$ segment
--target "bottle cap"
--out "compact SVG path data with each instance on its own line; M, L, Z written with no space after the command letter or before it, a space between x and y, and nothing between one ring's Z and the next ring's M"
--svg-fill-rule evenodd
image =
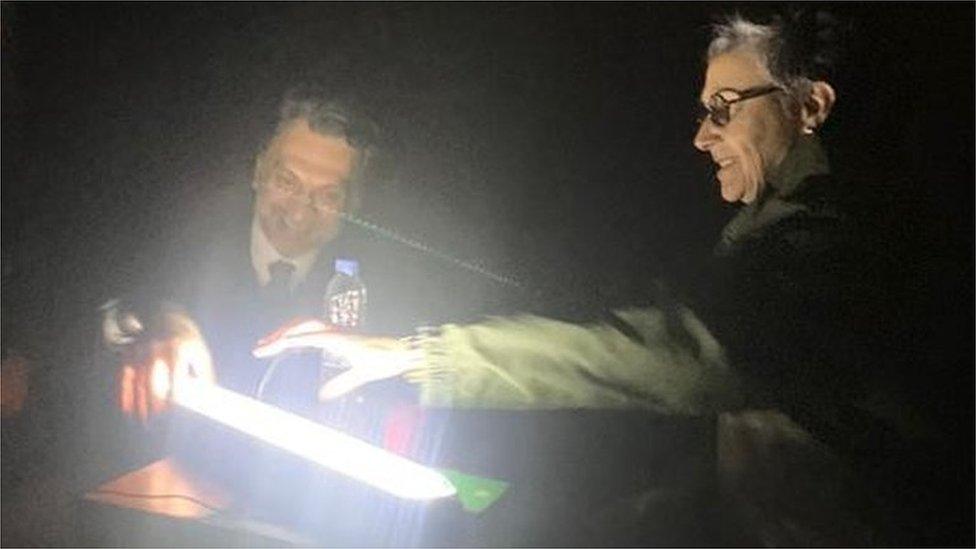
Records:
M335 271L350 276L358 276L359 266L358 261L351 259L335 259Z

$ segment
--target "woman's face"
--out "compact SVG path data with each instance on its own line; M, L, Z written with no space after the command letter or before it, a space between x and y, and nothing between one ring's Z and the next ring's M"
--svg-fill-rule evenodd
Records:
M729 202L751 203L762 193L769 176L781 163L801 132L799 119L785 111L777 91L730 104L729 121L722 127L706 116L694 138L694 147L709 154L718 167L717 175L723 199ZM745 91L772 85L773 79L757 55L745 50L735 50L717 56L709 62L701 95L702 104L709 108L713 96L717 94L729 102Z

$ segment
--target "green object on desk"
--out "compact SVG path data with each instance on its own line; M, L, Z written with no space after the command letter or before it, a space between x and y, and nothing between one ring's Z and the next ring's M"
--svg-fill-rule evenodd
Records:
M465 474L454 470L445 469L440 470L457 489L457 497L465 511L472 513L480 513L496 502L504 493L508 489L509 483L504 481Z

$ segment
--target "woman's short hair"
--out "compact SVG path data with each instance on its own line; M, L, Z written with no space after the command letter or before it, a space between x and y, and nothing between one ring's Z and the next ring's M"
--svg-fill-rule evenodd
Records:
M797 9L785 14L774 15L765 23L747 18L738 13L728 16L712 27L712 38L707 51L707 61L719 55L736 50L744 49L756 54L764 64L777 84L781 85L795 98L799 99L805 96L812 81L833 81L840 57L841 27L837 18L822 10Z

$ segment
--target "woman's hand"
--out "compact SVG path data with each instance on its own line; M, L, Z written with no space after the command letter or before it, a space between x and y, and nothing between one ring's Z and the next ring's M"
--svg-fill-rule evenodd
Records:
M331 379L319 389L318 396L322 401L343 395L367 383L399 376L418 365L423 353L419 350L410 348L402 341L392 338L356 336L338 333L334 327L316 319L298 319L289 323L259 341L253 351L254 357L263 358L274 356L290 349L305 348L319 348L342 359L350 365L350 369Z

